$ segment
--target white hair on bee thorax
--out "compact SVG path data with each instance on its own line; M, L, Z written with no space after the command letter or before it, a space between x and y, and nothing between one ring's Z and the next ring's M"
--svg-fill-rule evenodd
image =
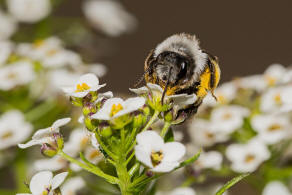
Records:
M175 52L180 54L184 56L188 55L192 57L196 65L195 72L202 71L203 71L205 65L207 60L207 54L202 52L202 51L199 46L199 41L196 37L195 35L191 35L183 33L181 34L176 34L169 37L159 44L154 51L154 56L156 57L161 53L166 51Z

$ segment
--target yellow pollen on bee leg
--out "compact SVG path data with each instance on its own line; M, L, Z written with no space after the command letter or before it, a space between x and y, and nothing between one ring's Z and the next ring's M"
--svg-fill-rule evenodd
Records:
M282 126L279 124L271 124L273 125L269 126L268 130L271 131L277 131L282 129Z
M110 115L113 116L123 109L123 107L120 103L118 104L113 104L112 107Z
M245 161L247 163L249 163L255 160L255 156L250 154L248 154L247 156L246 154Z
M83 84L77 84L75 92L82 92L86 90L89 90L91 88L85 83L81 83Z
M154 167L160 164L164 156L163 155L162 151L155 151L157 152L153 151L151 153L151 161Z

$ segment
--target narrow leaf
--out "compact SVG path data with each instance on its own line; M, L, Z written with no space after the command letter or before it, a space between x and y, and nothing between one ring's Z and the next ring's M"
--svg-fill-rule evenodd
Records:
M202 149L200 149L198 153L197 153L192 157L180 163L180 164L175 170L190 164L196 161L199 157L202 151Z
M246 177L251 173L246 173L242 174L236 177L229 181L217 191L216 195L222 195L226 190L230 188L238 182L242 180L242 179Z

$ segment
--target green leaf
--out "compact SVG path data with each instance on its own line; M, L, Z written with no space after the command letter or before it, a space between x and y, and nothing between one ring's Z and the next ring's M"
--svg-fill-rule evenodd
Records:
M223 186L216 192L216 195L222 195L226 190L230 188L238 182L242 180L242 179L246 177L251 173L245 173L243 174L242 174L234 178L228 182Z
M196 161L199 157L202 151L202 149L200 149L198 153L197 153L192 157L186 160L181 163L180 164L175 170L188 165Z

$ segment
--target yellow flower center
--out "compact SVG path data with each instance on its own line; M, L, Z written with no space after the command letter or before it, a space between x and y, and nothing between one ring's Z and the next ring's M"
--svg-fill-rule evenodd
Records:
M277 105L282 105L282 99L280 94L276 94L274 97L274 100Z
M42 195L48 195L51 189L51 185L47 185L49 186L45 186L45 189L42 193Z
M77 84L75 92L82 92L86 90L89 90L91 88L85 83L81 83L83 84Z
M14 134L10 131L9 131L5 132L5 133L1 135L1 139L4 140L12 137L13 135Z
M93 160L94 159L99 156L100 156L101 152L100 154L99 150L94 150L92 151L91 151L89 155L89 159Z
M38 48L44 45L44 40L36 40L33 44L34 49L35 48Z
M86 136L82 138L80 143L80 147L83 148L87 145L89 139L88 136Z
M268 130L272 132L275 131L281 130L282 128L283 127L279 124L271 124L273 125L269 126Z
M222 104L226 103L227 101L226 97L224 95L220 95L220 93L217 97L218 102Z
M110 115L113 116L123 109L123 107L120 103L118 104L113 104L112 107Z
M162 151L155 151L157 152L153 151L152 150L151 157L151 161L154 167L160 164L163 158L163 154Z
M269 86L274 86L276 82L276 79L275 78L270 76L266 76L265 78Z
M213 139L215 137L213 133L207 131L205 134L208 139Z
M255 156L250 154L248 154L245 158L245 162L248 163L249 163L255 160Z
M232 114L230 113L225 113L222 117L223 120L227 120L231 118L232 116Z
M53 49L51 51L50 49L47 53L48 56L52 56L56 54L58 51L59 50Z

